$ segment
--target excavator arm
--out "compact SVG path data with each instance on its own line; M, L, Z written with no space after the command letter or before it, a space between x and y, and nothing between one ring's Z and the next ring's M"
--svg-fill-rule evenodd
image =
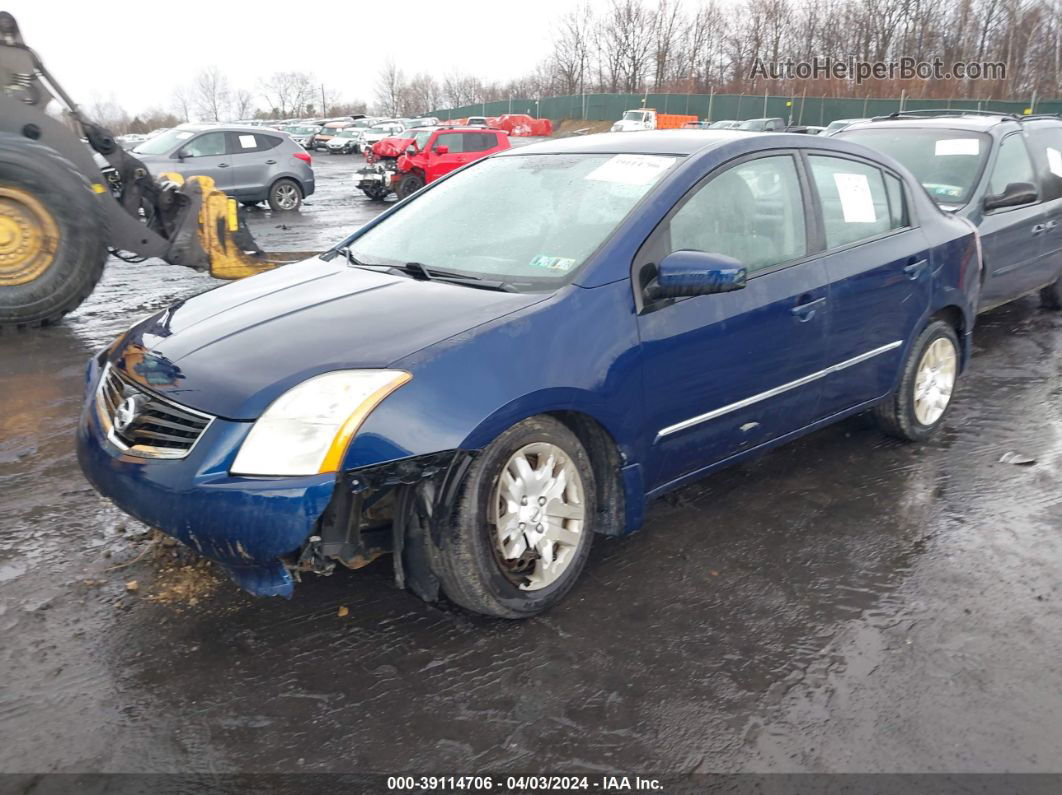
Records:
M50 324L81 303L96 284L109 251L125 258L152 258L209 272L219 279L238 279L314 255L311 251L268 255L253 242L237 202L215 187L213 179L166 174L154 178L143 163L118 145L109 131L87 118L23 40L13 15L0 11L0 328ZM108 163L106 178L94 152Z

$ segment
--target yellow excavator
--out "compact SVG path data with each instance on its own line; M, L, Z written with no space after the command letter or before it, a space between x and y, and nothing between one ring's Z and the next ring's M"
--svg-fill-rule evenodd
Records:
M161 174L157 180L138 159L118 145L109 131L86 117L23 40L13 15L0 11L0 331L53 324L84 301L96 287L109 254L131 261L152 258L209 272L219 279L238 279L312 255L306 252L266 255L252 240L237 202L216 188L210 177ZM99 156L107 162L106 168L96 162Z

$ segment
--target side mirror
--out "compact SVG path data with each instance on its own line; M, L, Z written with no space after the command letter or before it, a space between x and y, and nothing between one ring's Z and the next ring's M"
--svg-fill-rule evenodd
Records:
M739 290L746 286L747 270L741 262L724 254L685 250L669 253L659 264L655 280L645 289L650 300L714 294Z
M177 150L175 154L176 159L183 161L185 159L192 156L189 152L182 148Z
M1018 206L1035 202L1038 198L1038 193L1036 188L1032 183L1019 182L1008 184L1002 194L985 196L983 200L983 207L985 211L989 211L1002 208Z
M448 154L449 150L447 146L443 145L438 145L440 146L436 146L434 150L437 155L444 155Z

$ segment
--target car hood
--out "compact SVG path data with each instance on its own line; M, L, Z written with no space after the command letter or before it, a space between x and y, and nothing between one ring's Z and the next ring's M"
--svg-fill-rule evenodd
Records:
M340 256L327 263L317 257L218 288L184 301L133 326L108 355L111 363L135 381L184 405L228 419L255 419L280 393L311 376L339 369L383 368L423 348L545 299L545 294L505 293L352 268Z

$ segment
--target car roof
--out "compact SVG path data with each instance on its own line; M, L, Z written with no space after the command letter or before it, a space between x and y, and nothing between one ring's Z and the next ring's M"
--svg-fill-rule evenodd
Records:
M982 132L986 132L999 125L1007 123L1018 124L1018 118L1005 114L965 114L958 113L951 115L928 116L916 115L903 115L879 117L857 121L845 129L848 130L860 129L913 127L937 129L956 129Z
M757 138L755 134L736 130L678 129L654 131L603 133L554 139L528 145L512 151L522 153L562 153L659 154L686 155L743 138ZM807 137L794 134L794 138L802 139Z
M197 132L214 130L219 131L242 132L250 133L268 131L279 132L281 131L273 127L218 123L184 123L173 129L193 131Z

